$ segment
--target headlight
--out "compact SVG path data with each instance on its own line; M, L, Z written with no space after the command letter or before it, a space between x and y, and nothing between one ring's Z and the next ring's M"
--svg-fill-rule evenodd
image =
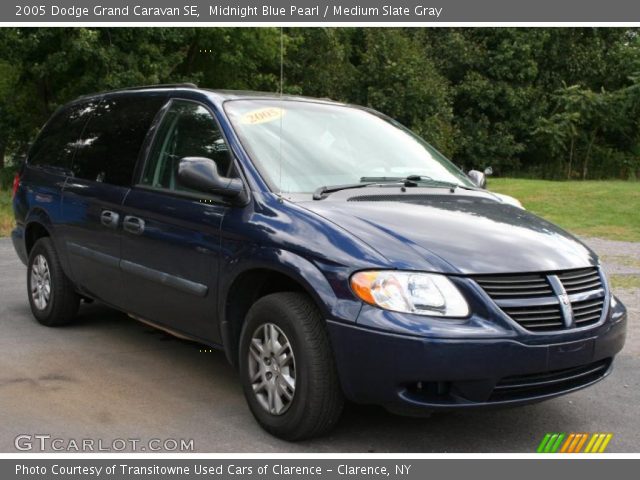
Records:
M494 195L500 198L502 202L516 207L524 210L525 209L521 202L517 199L508 195L491 192Z
M365 302L379 307L383 309L406 313L446 317L466 317L469 313L468 304L458 289L449 279L442 275L434 274L392 271L362 271L354 274L351 278L351 286L355 294Z

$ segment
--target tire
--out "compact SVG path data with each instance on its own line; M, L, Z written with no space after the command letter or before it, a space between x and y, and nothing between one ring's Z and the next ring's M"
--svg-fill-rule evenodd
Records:
M29 301L32 313L38 322L43 325L52 327L71 323L77 314L80 298L71 282L66 276L63 271L57 254L50 238L44 237L37 241L30 252L27 273L27 285Z
M291 441L295 441L319 436L331 430L340 417L344 402L333 355L330 345L324 319L312 301L304 294L293 292L282 292L262 297L249 310L241 333L239 353L239 363L243 389L251 412L262 427L274 436ZM268 357L269 344L265 336L269 330L277 348L286 351L269 362L259 362L256 355L263 352L262 359ZM274 394L270 397L266 386L269 373L277 386ZM258 390L254 391L254 385L259 385ZM290 389L293 378L294 389ZM287 360L287 352L292 353ZM289 349L284 346L288 341Z

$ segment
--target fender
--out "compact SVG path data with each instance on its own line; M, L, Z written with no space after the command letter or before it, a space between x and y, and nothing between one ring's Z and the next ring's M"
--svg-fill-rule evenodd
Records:
M230 291L235 282L242 274L254 270L270 270L284 275L301 285L314 301L319 308L324 318L341 321L355 322L362 306L361 302L354 299L337 295L323 271L314 263L294 252L271 247L256 247L251 253L242 257L236 262L226 262L221 269L218 302L218 311L220 320L220 333L227 358L231 363L235 364L233 356L234 351L233 332L232 327L227 317L226 305Z
M66 250L55 233L55 226L46 210L40 207L36 206L29 211L24 222L24 248L26 253L27 232L30 226L34 224L38 224L46 230L53 243L61 263L62 269L67 277L72 278L66 253Z
M54 229L53 224L50 219L49 215L43 208L36 206L29 211L24 221L25 231L31 223L40 223L46 230L50 235Z

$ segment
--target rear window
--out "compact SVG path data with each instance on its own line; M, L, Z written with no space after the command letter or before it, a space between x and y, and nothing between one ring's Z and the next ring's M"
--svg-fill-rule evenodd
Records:
M64 171L70 169L74 152L83 128L99 100L90 100L61 108L47 123L31 148L29 155L29 165L56 167Z
M72 170L75 177L93 181L125 186L130 185L133 172L142 144L154 118L164 103L166 97L164 93L142 96L122 94L104 98L96 108L92 117L86 126L78 142Z

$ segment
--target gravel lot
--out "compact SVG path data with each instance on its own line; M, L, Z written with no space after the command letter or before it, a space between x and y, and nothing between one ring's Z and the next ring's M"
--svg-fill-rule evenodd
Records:
M591 238L585 240L599 255L603 263L605 270L610 276L621 278L624 276L640 278L640 243L615 241ZM637 359L640 355L640 288L626 289L616 288L614 293L623 301L629 312L629 318L627 343L622 353L631 355ZM640 443L637 450L640 451Z
M220 352L202 353L199 345L175 339L100 306L82 306L81 321L70 327L50 329L39 326L30 314L25 287L25 268L18 260L9 241L0 238L0 452L15 452L14 439L19 434L46 434L65 439L102 439L107 445L116 438L149 440L155 438L194 439L195 451L208 452L533 452L545 432L614 432L614 437L609 446L609 452L640 452L640 289L616 291L630 311L630 329L626 347L618 357L614 373L606 380L591 388L538 405L493 411L439 414L420 420L394 416L379 408L349 406L336 430L325 438L292 445L275 439L258 428L245 404L235 373ZM588 243L604 258L607 270L613 274L640 275L640 244L588 239Z

